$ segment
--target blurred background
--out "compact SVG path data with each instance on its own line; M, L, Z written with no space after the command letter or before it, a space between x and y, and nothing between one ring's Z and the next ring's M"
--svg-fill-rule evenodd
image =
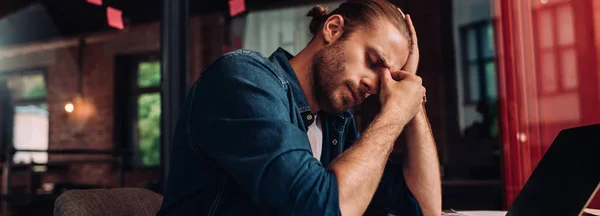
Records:
M170 139L180 103L191 85L201 76L203 68L216 58L229 51L242 48L257 50L267 57L280 46L296 55L311 39L308 29L310 18L305 16L312 6L320 3L334 10L342 1L318 0L225 0L203 1L143 0L3 0L0 4L0 156L2 179L1 212L5 215L51 215L54 201L64 191L76 189L129 187L147 188L160 194L168 166ZM537 164L560 130L572 127L600 123L600 4L598 0L389 0L411 15L418 33L421 55L419 71L428 90L428 113L438 148L443 179L443 208L500 210L508 208ZM354 110L359 129L364 129L377 112L377 99L373 97ZM600 209L600 199L595 199L591 205Z

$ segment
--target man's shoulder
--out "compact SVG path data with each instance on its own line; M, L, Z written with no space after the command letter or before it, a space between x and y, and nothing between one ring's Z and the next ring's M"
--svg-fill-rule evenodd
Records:
M267 58L263 56L260 52L246 49L239 49L237 50L231 51L224 54L219 58L221 59L225 59L230 58L237 59L241 61L256 61L261 62L267 64L269 63Z
M259 52L245 49L239 49L224 54L209 65L204 71L202 76L210 75L228 78L234 77L244 77L244 79L248 79L259 82L264 82L275 81L278 83L286 83L285 79L278 70L278 69L269 59L265 57Z

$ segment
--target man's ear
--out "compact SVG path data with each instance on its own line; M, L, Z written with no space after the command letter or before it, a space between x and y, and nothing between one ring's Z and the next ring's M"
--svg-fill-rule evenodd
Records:
M332 43L338 40L343 35L344 19L341 15L337 14L333 14L335 15L332 15L327 19L323 25L322 31L323 37L325 43L328 44Z

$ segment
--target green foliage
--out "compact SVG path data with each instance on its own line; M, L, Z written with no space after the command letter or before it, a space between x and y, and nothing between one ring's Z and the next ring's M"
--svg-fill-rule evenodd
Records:
M161 77L160 70L160 64L159 60L154 62L143 62L139 64L138 69L138 82L137 82L139 87L146 87L159 86Z
M138 148L141 159L142 165L147 166L152 166L159 165L160 161L160 144L161 128L160 124L161 118L161 102L160 93L150 93L146 94L143 94L138 97Z
M149 93L138 95L138 149L142 166L155 166L160 164L160 147L161 127L160 123L161 119L161 97L159 92L154 93ZM147 87L156 87L160 86L161 77L160 70L160 61L153 61L151 62L143 62L138 65L137 83L138 87L144 88Z
M46 90L44 85L43 84L41 85L34 85L29 87L28 91L25 92L23 96L25 98L42 98L46 96Z
M21 99L38 99L46 97L46 85L44 77L42 74L35 74L31 75L21 75L13 76L9 77L7 84L12 96L12 98L16 100Z

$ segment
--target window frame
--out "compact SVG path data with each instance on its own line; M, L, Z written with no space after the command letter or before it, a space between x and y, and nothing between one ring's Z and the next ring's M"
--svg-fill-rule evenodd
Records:
M144 52L142 53L125 54L115 56L115 77L114 89L115 95L114 112L115 124L114 139L115 149L119 150L123 156L124 166L125 170L140 169L155 169L160 168L160 163L158 164L149 166L143 165L139 152L138 131L138 97L143 94L150 93L159 93L162 100L162 90L160 86L142 87L138 87L138 74L139 64L143 62L156 61L160 62L160 53L156 52ZM164 130L161 117L160 128L160 142L162 142ZM161 102L161 112L163 108ZM159 154L163 153L159 149ZM162 73L161 75L161 83L162 81Z
M13 140L10 141L11 148L15 148L14 146L14 120L17 106L36 105L46 104L48 115L48 129L47 133L48 141L48 148L50 148L50 135L52 132L52 127L50 127L52 121L49 103L48 102L48 95L49 90L48 79L48 72L47 68L43 67L30 67L32 68L27 68L15 70L0 71L0 80L8 79L11 77L15 77L31 75L42 75L44 81L45 89L46 93L44 97L35 98L31 99L16 99L10 96L11 102L10 101L13 111L13 115L12 128L10 130L13 134L10 134L10 136ZM16 154L12 154L11 160L15 161L13 160ZM50 159L48 156L48 162ZM11 93L7 93L10 95Z
M485 69L486 64L490 63L494 63L496 72L498 71L497 58L497 52L495 48L492 57L485 57L483 49L484 45L483 38L484 30L489 26L493 29L495 29L496 23L496 19L486 19L466 24L459 27L461 54L462 69L463 73L462 79L463 83L463 103L467 105L475 105L480 101L474 100L471 96L471 92L472 92L470 80L471 74L470 67L476 64L477 68L478 78L477 83L480 93L479 100L485 99L488 94L487 89ZM474 60L469 59L469 46L468 35L471 30L476 32L475 43L476 55ZM493 44L496 44L496 40L495 35L492 35Z
M563 63L561 54L570 50L574 51L577 60L578 57L577 42L576 38L571 44L565 45L559 44L559 16L555 16L560 8L568 5L572 11L573 20L575 23L575 17L576 15L573 6L570 1L558 2L540 5L532 10L533 31L533 35L536 40L533 45L537 57L535 63L536 70L541 71L542 69L542 60L539 58L545 53L554 53L554 59L552 67L556 69L555 79L557 80L556 86L556 90L552 92L544 92L544 86L543 79L537 79L536 83L539 95L544 96L553 96L568 93L578 92L580 88L576 87L571 89L566 88L562 80L562 73ZM552 46L542 48L539 32L540 26L539 14L546 11L550 13L551 21L551 25L553 25L552 37ZM577 34L577 31L573 25L573 34Z
M139 65L144 62L151 62L158 61L160 64L160 58L158 53L148 53L150 54L139 55L133 58L133 67L131 72L133 76L131 85L134 89L132 96L132 116L131 123L132 133L131 148L133 157L132 160L132 164L137 168L156 168L160 167L160 162L155 165L143 165L139 152L139 138L138 123L139 119L138 117L139 113L138 100L140 96L144 94L159 93L162 101L162 91L161 82L159 82L158 86L142 87L138 86L139 72ZM162 122L162 112L163 108L161 102L161 116L159 124L160 128L159 145L159 159L160 157L160 144L162 140L164 132L164 128ZM162 82L162 73L160 79Z
M28 105L35 104L48 103L48 82L47 69L43 68L35 67L36 68L31 68L15 70L11 70L2 72L0 72L0 79L7 79L10 77L31 75L40 74L43 76L46 90L46 96L38 98L30 99L22 99L16 100L11 96L13 106L18 105Z

